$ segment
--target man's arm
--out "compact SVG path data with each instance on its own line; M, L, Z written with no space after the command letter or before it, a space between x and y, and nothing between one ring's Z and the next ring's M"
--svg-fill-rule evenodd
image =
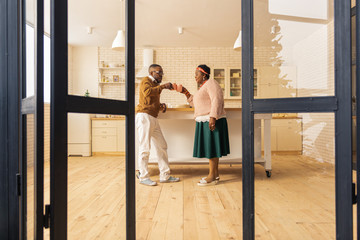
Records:
M141 85L140 90L145 94L143 95L147 96L151 95L153 92L160 93L164 89L171 89L171 83L167 83L157 86L153 87L150 82L145 82Z

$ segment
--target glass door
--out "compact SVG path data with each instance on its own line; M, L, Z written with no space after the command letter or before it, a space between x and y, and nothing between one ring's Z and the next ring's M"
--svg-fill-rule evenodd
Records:
M51 82L50 161L50 239L77 239L83 237L87 238L122 239L135 239L135 126L135 94L135 52L134 31L135 5L134 1L122 1L114 2L113 9L100 3L96 6L88 5L84 10L91 11L95 8L104 8L120 19L112 24L121 30L115 32L122 41L114 41L113 47L101 47L100 39L96 46L78 46L78 32L75 28L78 20L77 15L79 5L72 2L51 0L51 7L51 44ZM88 35L93 30L89 26ZM108 157L104 152L111 153ZM77 171L84 173L79 175Z
M44 196L43 192L44 170L43 172L44 160L44 87L44 71L43 64L44 46L43 41L44 37L43 12L44 7L42 1L26 1L23 6L22 27L23 41L22 64L23 68L22 75L22 81L20 91L22 97L21 104L21 125L22 129L21 134L21 155L19 180L22 186L21 191L21 239L43 239L44 216L43 211Z
M314 2L294 1L262 1L242 0L242 81L243 181L243 239L253 239L257 236L275 238L292 238L294 234L307 238L337 238L352 239L353 235L351 122L351 61L350 5L350 1L318 1ZM270 160L268 155L263 157L259 147L261 140L257 134L259 126L258 120L260 116L271 118L271 126L267 126L267 134L264 133L264 148L273 149ZM267 171L272 170L271 178L275 180L275 174L280 174L277 181L280 192L273 188L274 194L267 196L269 188L267 178L258 174L258 168L254 163L262 163ZM289 161L294 155L284 158L274 155L274 151L284 150L301 151L302 156L296 157L294 161ZM321 156L312 163L307 160L304 162L312 171L304 169L304 174L300 181L295 180L302 171L300 162L304 160L309 152L311 157ZM313 189L309 188L312 178L319 173L314 170L322 165L324 184L312 185ZM286 185L281 185L281 178L286 178ZM319 216L326 213L327 216L321 220ZM270 170L266 163L273 163ZM303 198L303 203L298 202L299 198ZM255 65L259 72L254 73ZM295 196L301 190L303 194ZM277 204L270 207L272 201ZM277 173L274 166L278 165ZM291 169L296 170L290 175ZM274 212L274 207L280 208Z

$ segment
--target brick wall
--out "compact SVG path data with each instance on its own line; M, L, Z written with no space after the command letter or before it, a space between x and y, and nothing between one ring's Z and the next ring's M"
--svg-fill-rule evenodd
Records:
M27 142L26 140L27 148L27 163L28 167L32 167L34 163L34 116L33 114L29 114L28 116L27 114ZM50 160L50 104L45 102L44 107L44 161L46 162Z
M169 81L184 85L192 93L196 92L197 86L194 78L195 68L200 64L206 64L210 67L241 67L241 52L235 51L230 47L198 48L191 47L187 48L154 48L154 63L160 64L163 68L165 73L163 82ZM123 51L115 51L110 48L99 47L99 56L98 60L100 66L100 61L105 61L105 64L112 63L119 63L123 64L125 61L125 55ZM103 86L101 97L121 100L125 98L125 85L112 85L111 84ZM173 105L183 104L187 101L184 96L175 92L165 90L161 96L161 101ZM266 52L267 48L257 48L255 54L257 55L255 65L258 66L270 64ZM143 61L143 48L136 48L135 53L135 65L136 71L141 69ZM240 107L242 100L225 100L225 107ZM138 89L136 84L136 93L135 91L136 102L138 102ZM109 78L115 73L107 70ZM125 78L124 71L121 71L120 78Z

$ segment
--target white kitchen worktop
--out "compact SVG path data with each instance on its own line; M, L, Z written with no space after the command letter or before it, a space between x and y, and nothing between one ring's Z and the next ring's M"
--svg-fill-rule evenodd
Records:
M158 119L163 133L168 145L168 150L169 162L172 164L189 164L208 163L208 159L192 158L195 129L196 122L193 117L193 108L169 108L166 113L159 113ZM255 152L255 162L262 164L267 171L271 171L271 142L270 131L272 114L255 114L254 126ZM227 156L220 159L220 163L242 163L242 112L240 108L225 108L226 112L229 132L230 150L230 154ZM264 121L264 159L261 155L261 121ZM157 163L156 159L151 158L154 154L150 153L150 163Z

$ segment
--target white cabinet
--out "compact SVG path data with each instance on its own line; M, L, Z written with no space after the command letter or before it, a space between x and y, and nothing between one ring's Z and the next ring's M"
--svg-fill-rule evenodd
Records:
M68 116L68 156L91 156L91 127L90 116L89 114L85 114L69 113Z
M224 95L224 99L241 99L242 83L242 73L240 68L232 67L214 67L216 68L212 68L212 75L217 82L218 82L220 86L223 90ZM257 86L258 70L254 68L254 96L257 96Z
M285 119L271 119L271 151L288 152L297 152L302 153L302 119L297 118L293 119L283 118ZM262 144L262 150L263 148L263 142ZM263 131L262 134L263 136Z
M92 119L92 150L93 154L100 153L105 153L107 152L123 154L125 151L125 119L114 119L108 120L104 119Z

